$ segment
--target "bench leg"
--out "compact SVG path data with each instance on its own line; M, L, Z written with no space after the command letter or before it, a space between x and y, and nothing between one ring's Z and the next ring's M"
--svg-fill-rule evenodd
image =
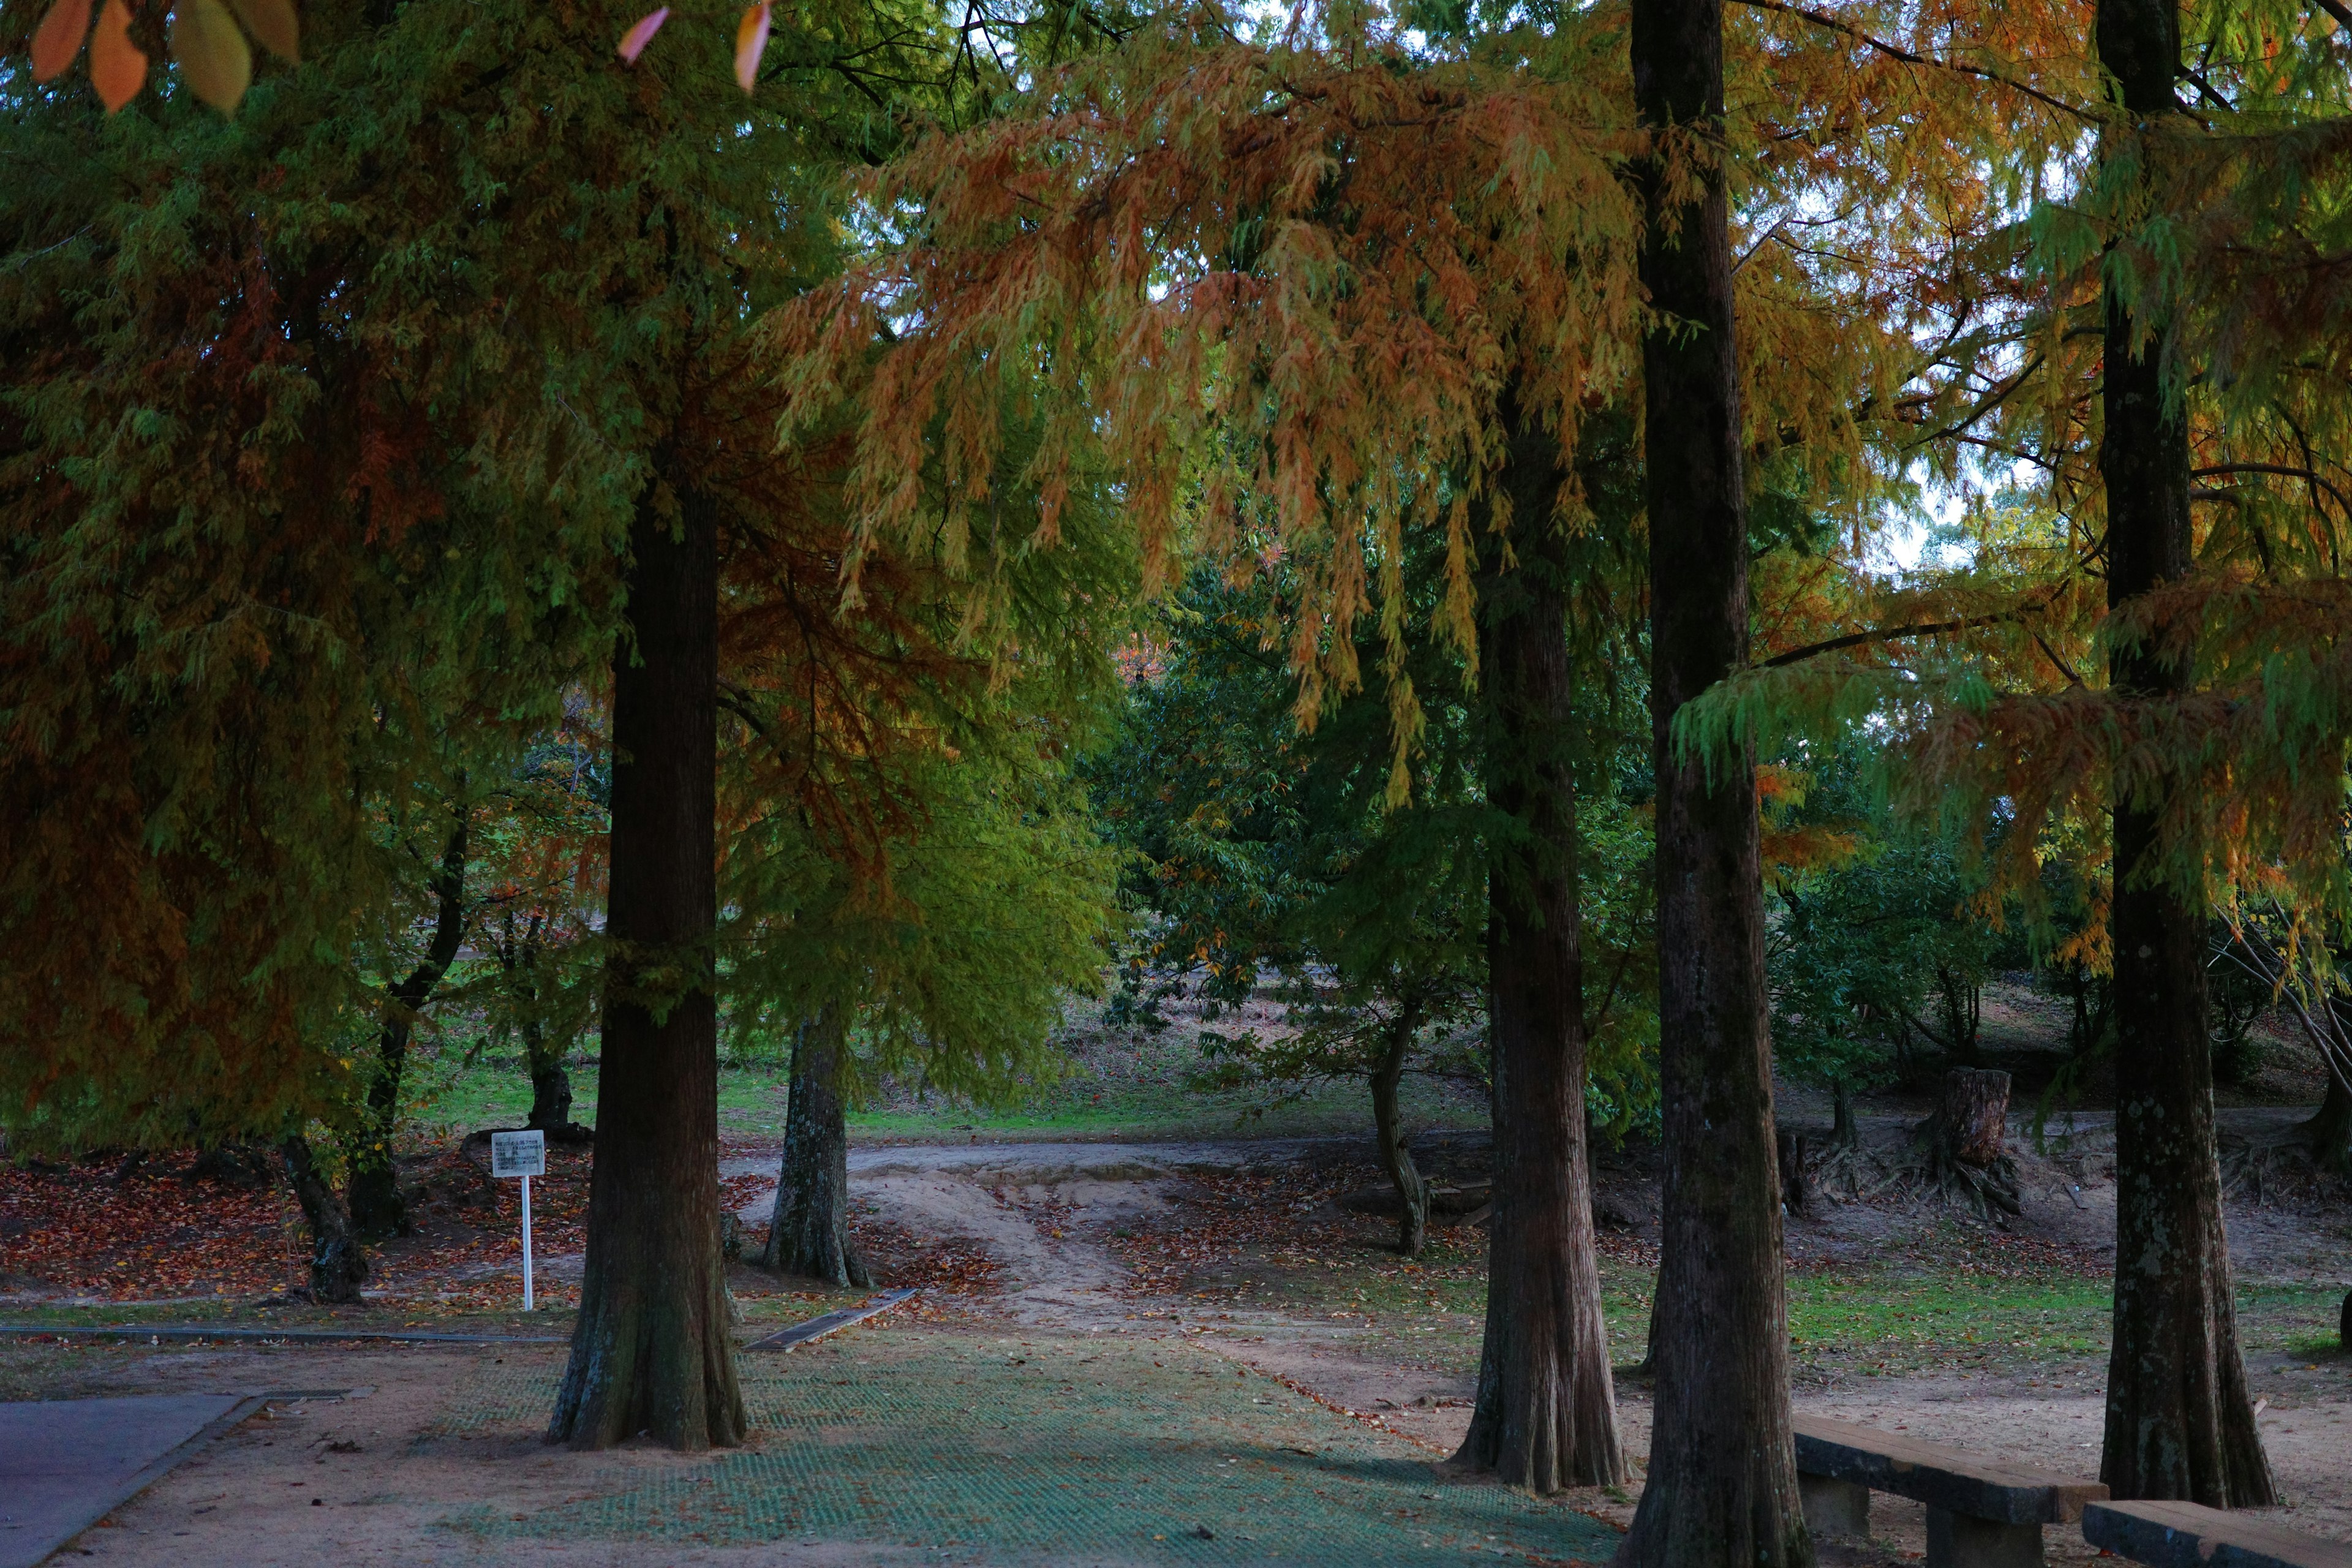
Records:
M1860 1484L1821 1476L1800 1473L1799 1479L1803 1518L1809 1532L1816 1536L1867 1539L1870 1489Z
M2039 1523L2007 1524L1955 1513L1931 1506L1927 1511L1927 1568L2043 1568L2042 1529Z

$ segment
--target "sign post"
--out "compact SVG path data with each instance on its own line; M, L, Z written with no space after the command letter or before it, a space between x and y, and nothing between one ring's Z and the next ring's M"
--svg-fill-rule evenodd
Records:
M535 1130L514 1131L498 1131L491 1134L492 1176L520 1179L524 1311L535 1310L531 1236L530 1177L544 1173L544 1132Z

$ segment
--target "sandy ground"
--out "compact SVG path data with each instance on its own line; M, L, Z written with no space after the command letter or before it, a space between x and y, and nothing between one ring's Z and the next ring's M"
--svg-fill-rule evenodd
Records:
M77 1544L83 1555L128 1563L640 1563L655 1561L645 1547L479 1544L428 1527L455 1505L542 1503L575 1490L610 1489L617 1474L681 1462L650 1448L580 1456L529 1440L434 1437L427 1429L480 1359L560 1357L557 1349L496 1347L475 1351L156 1350L113 1377L108 1390L364 1389L348 1401L282 1402L172 1475ZM1292 1382L1339 1408L1377 1418L1441 1458L1466 1425L1468 1380L1401 1367L1370 1353L1347 1326L1221 1305L1213 1314L1184 1300L1139 1300L1107 1238L1112 1228L1168 1214L1191 1173L1293 1163L1316 1152L1306 1142L894 1145L853 1152L853 1190L874 1213L921 1237L961 1237L1002 1264L1002 1293L959 1304L980 1331L991 1324L1062 1333L1175 1334ZM2075 1475L2095 1474L2101 1412L2097 1380L2080 1372L2033 1377L1886 1377L1800 1389L1799 1406ZM2266 1443L2287 1501L2282 1520L2313 1532L2352 1541L2352 1360L2309 1367L2273 1356L2251 1368ZM2026 1161L2027 1228L2095 1253L2112 1222L2112 1190L2099 1164L2099 1127L2081 1125L2072 1146ZM2234 1251L2246 1279L2341 1279L2352 1253L2344 1216L2274 1205L2232 1211ZM1851 1205L1791 1226L1792 1252L1822 1257L1869 1255L1906 1225L1904 1214ZM1917 1507L1881 1496L1874 1512L1874 1545L1828 1548L1826 1563L1894 1565L1924 1553L1924 1515ZM660 1550L660 1563L832 1563L917 1561L916 1553L783 1545L754 1550ZM1601 1203L1637 1230L1654 1224L1654 1188L1637 1173L1603 1171ZM1648 1391L1630 1379L1618 1389L1629 1453L1648 1449ZM1631 1494L1578 1500L1604 1517L1630 1518ZM2051 1531L2053 1561L2092 1556L2068 1531ZM728 1175L773 1169L763 1154L731 1163ZM762 1223L769 1199L760 1194L742 1212Z

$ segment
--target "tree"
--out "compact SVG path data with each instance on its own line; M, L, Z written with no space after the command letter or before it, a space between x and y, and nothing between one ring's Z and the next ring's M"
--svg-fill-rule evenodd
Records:
M798 1027L791 1049L787 1131L769 1234L759 1260L762 1267L818 1279L838 1285L871 1286L870 1276L848 1233L845 1113L840 1086L844 1037L841 1010L828 1005Z
M1587 1145L1584 984L1576 867L1575 688L1566 635L1572 552L1556 506L1562 481L1559 446L1513 397L1503 407L1509 440L1491 503L1502 518L1489 528L1517 566L1482 580L1480 655L1485 679L1485 784L1497 822L1488 846L1489 1047L1496 1117L1486 1321L1472 1423L1454 1460L1539 1492L1622 1482L1627 1472L1617 1432L1606 1329L1601 1315Z
M467 931L466 875L467 867L470 806L461 799L450 808L455 820L449 827L433 881L435 921L427 945L414 967L386 991L373 1072L369 1078L358 1157L353 1160L348 1199L352 1224L364 1234L404 1234L410 1227L398 1184L394 1152L404 1066L417 1016L454 965Z
M587 1258L571 1355L548 1436L583 1447L607 1447L649 1428L671 1446L689 1450L739 1443L748 1424L737 1382L719 1232L717 1178L717 761L719 521L713 499L689 484L648 486L631 532L627 626L614 655L607 973Z
M2205 967L2208 910L2165 871L2162 794L2119 774L2114 796L2113 1004L2118 1052L2116 1280L2102 1476L2116 1497L2179 1498L2221 1508L2274 1501L2237 1342L2214 1127ZM2114 281L2105 289L2101 470L2106 499L2107 600L2111 615L2189 575L2193 560L2189 424L2173 371L2176 340L2162 314L2150 312ZM2174 90L2182 66L2179 11L2172 0L2101 0L2096 15L2096 47L2130 121L2108 132L2124 142L2151 135L2179 111ZM2120 701L2177 701L2193 689L2193 661L2147 635L2125 630L2109 646L2109 684Z
M79 931L119 932L41 975L36 941L11 952L5 983L39 1048L8 1058L49 1107L83 1091L135 1109L153 1083L209 1076L209 1115L268 1131L351 1100L334 1024L353 979L341 961L388 900L368 833L379 805L434 780L430 749L447 731L538 732L597 658L615 660L615 818L606 1114L635 1120L598 1158L586 1305L558 1431L593 1445L638 1432L694 1448L740 1430L718 1277L713 1111L677 1073L709 1083L712 921L693 910L717 872L690 867L714 762L705 748L700 786L642 748L692 715L716 613L717 486L730 454L766 452L772 406L720 433L702 417L713 388L764 384L745 345L759 310L823 268L835 234L819 215L829 169L866 146L867 73L896 71L919 30L881 11L776 32L752 105L719 59L614 64L623 16L409 4L310 6L301 68L265 72L228 122L173 94L142 99L105 130L82 88L32 94L13 157L35 150L89 179L8 181L9 248L40 263L8 284L10 587L10 727L70 739L9 753L27 853L8 857L10 930L33 935L35 877L78 855L107 903ZM675 1091L641 1100L618 1089L659 1078Z
M1654 142L1640 175L1646 206L1641 275L1661 321L1643 336L1645 471L1651 549L1652 697L1656 747L1658 933L1664 1157L1652 1458L1643 1494L1619 1561L1630 1565L1810 1563L1811 1553L1796 1489L1764 965L1759 837L1752 754L1696 755L1675 741L1678 710L1748 662L1748 502L1725 163L1722 15L1719 0L1635 0L1631 33L1634 98Z
M932 431L945 431L941 459L959 491L985 497L1002 460L985 413L1010 366L1044 365L1041 384L1056 395L1037 455L1011 468L1052 497L1073 461L1110 454L1143 546L1148 583L1164 580L1182 516L1199 518L1207 548L1231 559L1244 524L1260 519L1300 586L1286 644L1302 721L1362 683L1356 625L1374 621L1391 718L1392 794L1406 794L1422 705L1402 671L1411 613L1404 577L1409 531L1442 542L1444 588L1431 611L1435 630L1466 656L1479 638L1473 579L1494 538L1472 524L1472 504L1499 482L1511 440L1548 436L1567 476L1586 410L1614 390L1633 333L1633 214L1612 155L1621 106L1585 66L1613 46L1607 23L1581 15L1555 26L1451 33L1424 51L1387 16L1320 11L1248 42L1244 26L1206 9L1140 27L1115 55L1040 76L1022 111L965 134L919 140L874 180L877 211L919 204L926 225L786 315L793 393L808 418L855 396L859 443L851 497L867 538L904 531ZM1506 1473L1579 1473L1583 1455L1539 1455L1529 1426L1507 1429ZM867 354L885 314L911 325L877 359Z
M527 1124L555 1141L583 1142L593 1135L572 1117L572 1089L565 1060L595 1018L593 920L604 900L604 859L610 771L593 706L577 694L567 698L562 727L531 741L499 787L488 792L474 837L480 864L476 946L485 955L468 966L462 984L468 999L481 1006L488 1037L519 1041L533 1088Z
M1429 1192L1409 1152L1399 1092L1407 1072L1486 1077L1483 1053L1465 1047L1463 1026L1475 1027L1485 985L1486 835L1474 700L1454 649L1418 641L1408 657L1429 721L1422 738L1412 801L1395 805L1386 795L1391 752L1384 705L1361 694L1331 703L1308 733L1287 733L1296 686L1280 658L1282 574L1236 589L1202 568L1162 615L1154 635L1155 670L1137 679L1118 742L1087 763L1098 806L1118 839L1136 856L1129 894L1150 911L1143 942L1129 962L1127 990L1149 1010L1180 984L1195 984L1211 1016L1255 994L1273 970L1287 1017L1276 1037L1203 1031L1201 1087L1255 1087L1287 1095L1317 1081L1350 1080L1367 1088L1382 1163L1399 1196L1399 1249L1414 1256L1426 1239Z

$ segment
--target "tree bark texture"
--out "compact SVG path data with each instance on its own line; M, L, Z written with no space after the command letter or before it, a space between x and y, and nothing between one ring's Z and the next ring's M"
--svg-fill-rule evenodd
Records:
M460 805L436 876L436 922L426 951L415 968L388 993L385 1020L380 1032L376 1069L367 1095L366 1128L350 1180L350 1213L352 1223L363 1236L406 1235L412 1228L399 1187L394 1149L405 1057L417 1015L454 963L465 934L464 881L468 852L467 812Z
M1538 1492L1622 1481L1626 1475L1599 1290L1584 1114L1586 1079L1571 734L1572 678L1566 639L1566 541L1553 516L1560 479L1558 443L1506 400L1512 437L1500 483L1512 509L1508 536L1517 566L1481 580L1481 646L1487 719L1486 791L1498 820L1489 861L1489 1016L1495 1124L1487 1314L1473 1418L1454 1462Z
M760 1262L768 1268L818 1279L838 1286L871 1287L871 1278L849 1234L845 1106L838 1087L845 1022L841 1010L830 1005L799 1028L793 1049L786 1134L770 1231Z
M1418 1172L1404 1139L1398 1099L1402 1078L1422 1013L1417 1004L1406 1003L1391 1022L1383 1052L1370 1079L1377 1137L1383 1168L1394 1185L1400 1205L1399 1252L1408 1258L1418 1256L1425 1245L1430 1200L1429 1186Z
M287 1165L289 1181L312 1238L309 1268L309 1290L314 1301L330 1304L356 1304L362 1300L361 1287L370 1270L346 1207L319 1168L307 1138L297 1132L282 1141L280 1150Z
M1996 1070L1957 1068L1947 1071L1930 1123L1931 1135L1940 1158L1978 1167L1989 1166L2003 1155L2006 1146L2006 1118L2011 1083L2010 1073Z
M1917 1131L1925 1143L1928 1176L1944 1194L1968 1204L1979 1217L1997 1225L2004 1223L2000 1216L2021 1214L2021 1196L2015 1163L2006 1152L2006 1119L2011 1077L2003 1071L1959 1068L1948 1070L1940 1086L1936 1109Z
M2218 1164L2206 1000L2207 909L2159 876L2158 808L2120 793L2114 803L2113 999L2117 1063L2116 1294L2101 1478L2117 1499L2182 1500L2221 1508L2270 1503L2276 1496L2252 1415L2237 1335ZM2189 574L2193 564L2189 439L2185 412L2163 385L2172 334L2164 323L2136 321L2112 284L2105 303L2101 466L2107 509L2108 599L2111 609ZM2141 124L2173 113L2181 44L2176 0L2097 0L2097 50L2134 119ZM2119 698L2162 703L2186 691L2192 672L2145 645L2116 645L2110 649L2110 686Z
M606 969L599 1095L582 1302L548 1437L582 1448L606 1447L644 1432L680 1451L739 1444L746 1428L730 1331L731 1314L719 1253L716 1122L717 1022L714 998L717 615L716 515L707 498L681 490L675 520L661 516L657 485L650 487L632 525L627 622L614 657L608 932L615 949Z
M1652 1457L1643 1494L1618 1562L1639 1568L1776 1568L1811 1562L1795 1469L1766 1000L1758 815L1751 758L1683 758L1672 742L1672 722L1681 707L1748 660L1749 618L1746 497L1725 176L1719 167L1703 171L1696 200L1677 205L1655 159L1641 170L1647 207L1640 269L1652 303L1667 319L1643 339L1645 490L1649 532L1664 1164ZM1654 132L1672 128L1720 152L1723 98L1721 0L1633 0L1629 37L1636 109Z

